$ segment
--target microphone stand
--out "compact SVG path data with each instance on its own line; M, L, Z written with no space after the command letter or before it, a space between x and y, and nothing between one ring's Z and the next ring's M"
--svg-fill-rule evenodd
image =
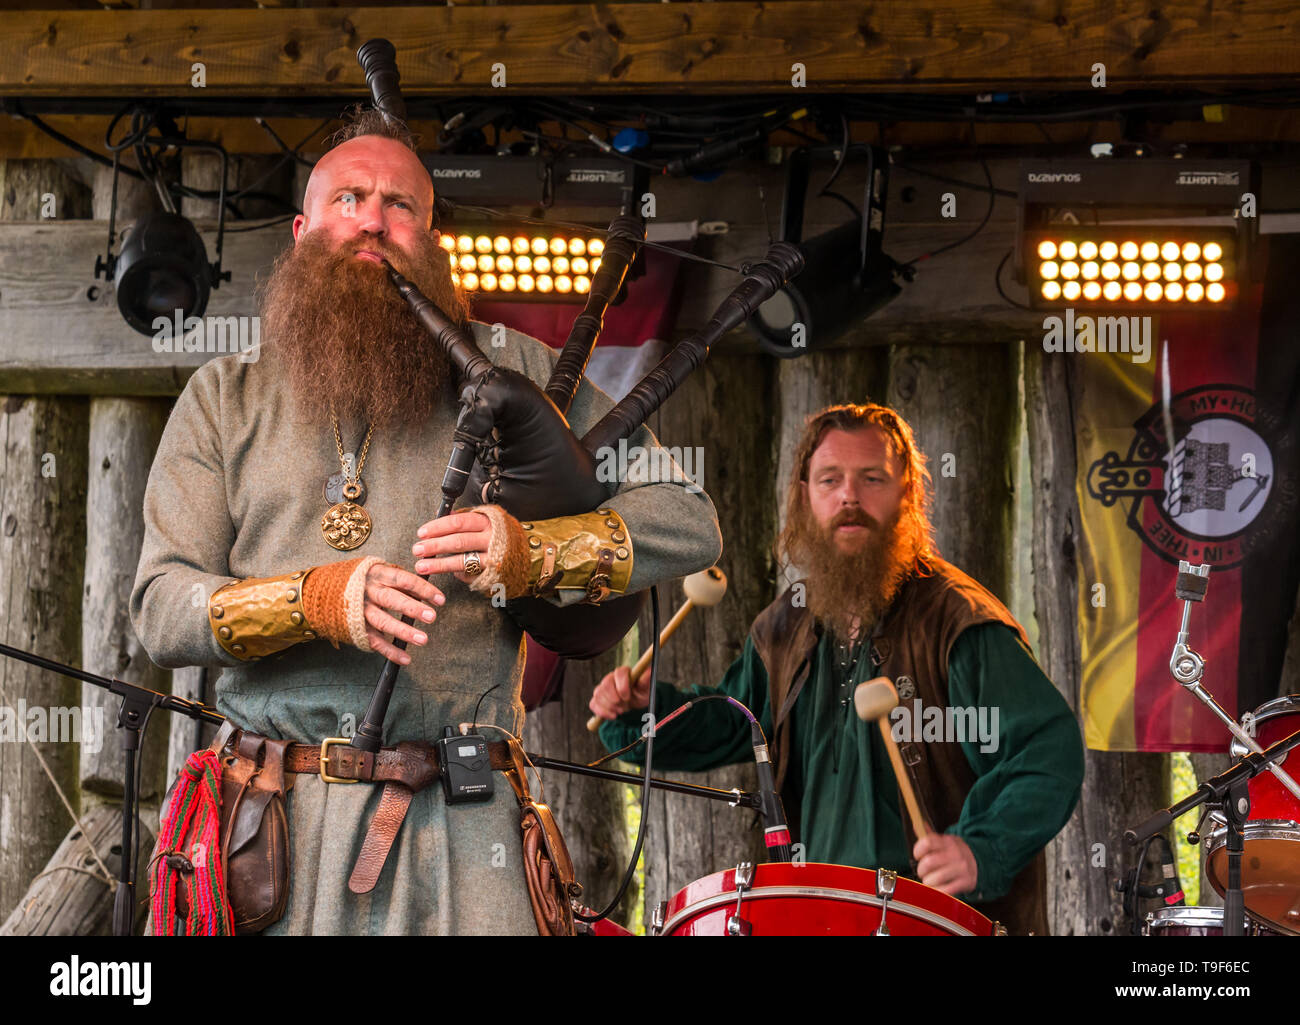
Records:
M526 758L538 769L551 768L570 773L639 786L648 785L652 788L697 797L726 802L733 807L742 806L756 810L763 808L760 796L736 788L725 790L651 777L647 780L644 776L580 764L527 753Z
M1169 826L1173 821L1200 805L1214 803L1218 805L1227 824L1228 886L1225 891L1224 935L1244 935L1244 900L1241 888L1241 861L1244 850L1243 826L1249 814L1250 804L1247 782L1266 769L1271 769L1275 761L1300 745L1300 729L1262 751L1250 753L1221 774L1201 783L1193 794L1154 815L1138 826L1125 832L1124 839L1131 846L1146 840Z
M0 654L105 689L122 698L117 724L123 731L121 743L125 758L122 821L122 850L113 914L113 928L115 936L129 936L133 933L135 902L135 859L133 833L139 806L136 760L145 728L153 708L161 708L214 724L224 723L226 718L214 709L202 703L89 672L1 643Z
M1153 816L1136 829L1125 832L1125 839L1131 845L1146 839L1165 828L1177 818L1191 809L1212 800L1219 806L1226 825L1226 849L1228 860L1228 882L1224 896L1224 935L1244 936L1244 897L1241 887L1241 863L1244 850L1244 827L1250 812L1249 780L1265 769L1271 771L1288 791L1300 800L1300 785L1274 761L1300 743L1300 731L1264 750L1222 707L1201 684L1205 663L1204 657L1188 646L1191 603L1203 601L1208 589L1209 564L1194 565L1180 559L1175 589L1176 598L1183 602L1180 630L1168 665L1175 679L1207 706L1250 754L1224 773L1200 785L1192 796Z

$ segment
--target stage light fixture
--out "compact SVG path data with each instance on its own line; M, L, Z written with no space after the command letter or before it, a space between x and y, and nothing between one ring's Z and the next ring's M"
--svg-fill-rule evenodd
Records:
M173 135L149 136L153 121L136 113L128 136L114 147L113 182L107 245L104 255L95 257L94 276L113 281L117 305L125 321L137 332L151 336L157 334L156 319L184 322L203 316L212 290L232 276L220 269L224 231L225 187L228 159L224 148L212 143L195 142ZM157 154L169 147L191 147L216 152L222 157L215 262L209 263L204 243L193 223L178 214L170 190L163 184L156 162ZM116 235L117 182L120 170L120 151L133 147L143 174L156 190L163 208L141 216L123 233L118 254L112 254ZM109 125L109 138L122 113Z
M1026 161L1021 164L1018 216L1017 274L1027 287L1032 309L1047 309L1069 304L1104 309L1231 308L1247 276L1250 250L1258 233L1258 217L1240 216L1239 206L1250 193L1258 205L1258 171L1250 161L1101 158L1069 161Z
M913 272L882 252L888 177L888 157L882 148L852 144L847 152L867 157L867 174L859 218L806 241L801 240L811 152L807 147L796 149L789 155L781 221L781 240L798 244L806 257L803 271L759 307L748 323L763 351L781 358L795 358L830 343L902 293L901 281L911 281Z
M1155 230L1148 226L1130 227L1077 228L1064 226L1028 234L1023 248L1032 255L1026 277L1034 308L1058 307L1063 301L1102 307L1118 306L1167 307L1206 300L1207 306L1220 307L1234 299L1238 289L1236 258L1237 239L1229 230L1186 227ZM1094 261L1057 263L1054 259L1037 259L1043 252L1085 254L1113 251L1153 256L1152 261L1098 264ZM1116 289L1107 289L1097 282L1116 283ZM1194 290L1187 287L1194 282L1205 285ZM1118 279L1126 284L1120 289Z
M466 225L455 229L449 228L439 236L439 244L451 260L453 280L468 291L492 292L494 298L574 303L591 290L591 277L599 268L604 247L604 238L567 232L556 233L523 226L505 229L497 224L490 227Z

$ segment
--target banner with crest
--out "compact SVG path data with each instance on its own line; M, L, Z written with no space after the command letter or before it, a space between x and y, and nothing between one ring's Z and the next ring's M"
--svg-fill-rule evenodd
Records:
M1124 353L1091 353L1059 357L1073 359L1077 464L1076 487L1081 516L1078 586L1084 739L1093 750L1150 751L1226 751L1228 733L1206 708L1171 677L1169 663L1182 616L1173 588L1179 560L1211 565L1208 595L1191 613L1189 645L1208 661L1203 683L1227 710L1239 717L1276 696L1300 576L1300 292L1290 274L1300 259L1300 236L1265 236L1260 244L1264 280L1243 286L1236 309L1162 314L1153 324L1156 342L1145 364Z

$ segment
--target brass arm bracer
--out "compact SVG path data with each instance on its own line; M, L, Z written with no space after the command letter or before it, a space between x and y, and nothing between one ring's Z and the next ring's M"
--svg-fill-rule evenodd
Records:
M589 513L521 523L527 539L529 557L528 594L535 596L545 596L560 590L584 590L588 602L597 603L612 594L625 594L632 573L633 547L629 532L621 516L610 508Z
M267 578L252 578L232 582L215 591L208 602L209 623L216 640L226 652L243 661L255 661L318 636L307 620L302 609L302 585L307 569L289 574Z

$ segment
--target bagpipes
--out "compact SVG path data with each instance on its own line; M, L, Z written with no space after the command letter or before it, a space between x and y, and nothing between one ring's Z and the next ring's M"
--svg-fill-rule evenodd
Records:
M418 319L461 376L460 408L437 517L447 516L468 486L481 504L497 504L522 521L588 513L612 497L609 488L596 477L599 454L633 435L705 358L719 337L748 320L759 307L805 267L801 249L783 241L771 245L762 261L745 269L745 280L726 297L703 328L680 343L579 441L565 419L599 336L607 308L618 293L647 231L643 219L622 213L610 223L605 247L582 312L577 316L544 390L522 373L492 365L471 336L387 263L390 279ZM541 645L565 657L591 658L615 646L641 614L643 593L597 603L558 607L541 598L520 598L506 602L506 613ZM373 39L357 51L376 108L390 125L406 129L406 108L400 92L395 47L386 39ZM387 660L353 744L362 750L377 751L399 665Z

